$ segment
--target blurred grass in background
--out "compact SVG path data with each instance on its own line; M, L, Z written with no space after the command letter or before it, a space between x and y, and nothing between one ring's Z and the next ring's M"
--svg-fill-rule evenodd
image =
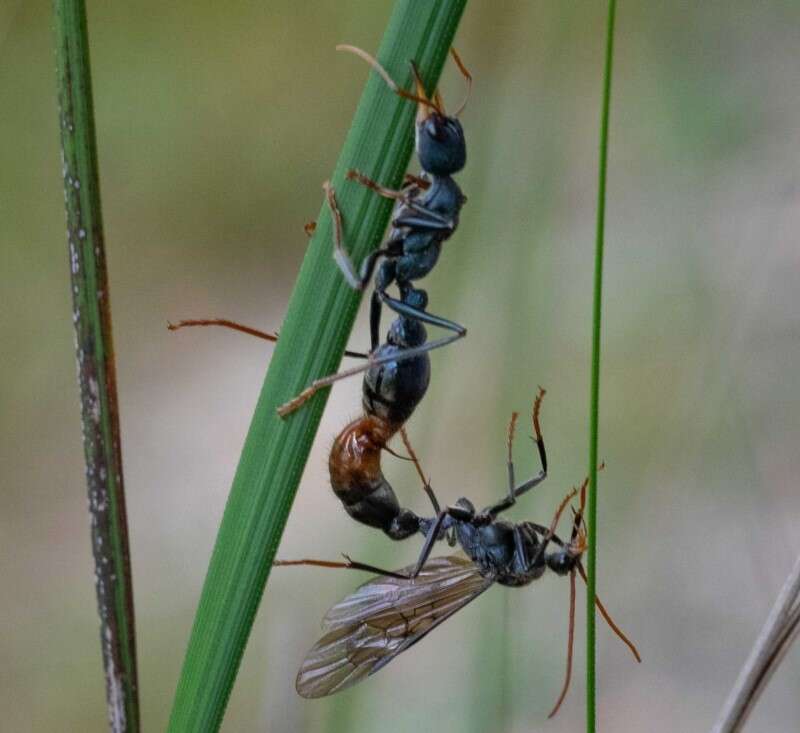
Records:
M609 172L602 403L599 593L645 656L638 668L601 623L599 627L599 727L617 731L703 730L710 725L800 544L798 424L800 152L796 50L800 45L800 8L789 2L717 6L620 5L618 21ZM277 328L306 242L301 226L319 210L321 182L332 169L367 70L332 50L343 40L374 50L390 8L375 2L179 4L144 2L129 7L90 3L89 21L132 543L144 729L164 727L210 550L270 350L257 341L219 332L168 334L166 320L220 314L266 328ZM596 145L605 8L518 2L468 7L457 41L477 83L464 120L470 157L460 182L469 198L459 229L427 284L433 310L468 325L469 339L433 356L433 386L408 428L427 471L446 502L466 494L482 503L505 490L504 428L511 409L527 410L538 383L548 387L542 421L552 465L551 479L512 514L547 521L565 489L585 474ZM0 9L0 287L4 294L0 434L0 714L8 731L102 730L105 724L73 359L49 6L9 2ZM273 573L222 730L291 730L372 730L377 715L386 731L430 727L446 731L576 730L583 713L581 651L573 690L557 720L543 723L563 677L567 583L549 578L526 590L492 590L373 680L331 699L309 703L294 695L294 675L327 607L358 584L356 574L284 569ZM336 387L279 553L282 557L351 555L383 565L401 566L417 555L418 543L392 544L347 520L327 486L326 456L333 434L358 410L360 382ZM753 716L752 731L790 730L800 717L800 663L790 655ZM411 468L387 456L387 472L409 505L427 507ZM517 443L518 475L535 471L535 453L522 438ZM447 100L460 100L461 80L451 67L442 85ZM364 319L352 346L368 343Z

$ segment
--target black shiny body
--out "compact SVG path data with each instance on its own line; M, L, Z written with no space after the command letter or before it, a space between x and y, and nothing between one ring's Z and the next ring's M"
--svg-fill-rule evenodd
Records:
M476 523L473 516L472 520L458 520L453 518L443 526L454 526L459 545L478 567L483 575L493 576L498 583L509 586L523 586L540 577L548 567L559 575L566 575L574 565L562 549L547 554L546 545L551 539L563 545L560 539L553 537L547 538L548 528L529 522L513 523L496 519L484 525L480 520ZM457 506L472 506L468 499L462 498L457 502Z
M398 303L386 293L392 283L396 283L401 295L400 303L406 303L404 295L415 280L422 279L430 273L438 262L443 242L449 238L458 226L460 208L466 200L454 179L449 176L434 176L427 174L422 179L430 184L426 189L416 182L405 189L406 197L397 202L388 241L381 249L385 256L376 273L371 303L370 326L374 349L380 327L381 304L385 303L393 310L411 315L410 310L398 308ZM431 321L422 314L416 313L420 319L439 325L436 320Z
M417 320L400 315L392 322L386 341L373 352L379 361L365 372L362 387L362 405L365 413L379 417L390 423L405 424L426 393L430 379L430 358L427 352L422 352L410 358L398 361L390 358L407 349L423 345L428 337L424 325ZM424 309L427 299L424 290L411 290L406 293L405 303Z
M337 47L357 54L374 66L395 92L418 103L415 145L422 169L421 176L406 176L407 184L400 190L389 189L355 170L348 171L347 177L396 202L389 237L385 243L365 257L359 269L355 267L346 250L343 232L343 221L332 185L326 181L323 185L334 222L334 259L350 287L363 292L374 278L370 307L370 353L366 365L316 380L299 395L278 408L279 416L284 417L294 411L319 390L339 380L367 370L373 371L372 384L377 384L375 369L391 363L393 369L401 363L447 345L465 336L467 330L458 323L431 313L415 303L421 290L415 289L414 282L428 275L438 262L443 242L449 238L458 226L460 211L466 199L453 177L466 164L466 145L462 127L456 116L445 115L438 92L431 101L427 97L416 67L412 61L417 96L399 89L375 60L361 49L345 45ZM396 313L406 329L410 319L446 330L449 334L430 340L411 338L418 345L390 348L380 342L381 313L384 304ZM382 389L370 387L366 407L370 410ZM396 384L412 386L413 376L394 378ZM387 290L395 284L400 297L391 296ZM458 59L459 67L468 79L468 74ZM419 365L410 372L423 373ZM409 404L408 415L415 408L415 404Z
M496 518L498 514L509 506L508 499L477 512L471 501L461 497L453 507L446 507L435 518L420 520L420 531L427 537L412 577L419 573L428 559L436 541L452 533L462 549L483 575L502 585L514 587L523 586L539 578L548 568L559 575L566 575L578 566L581 553L573 546L580 526L580 519L576 517L571 542L565 543L546 527L532 522L513 523ZM543 480L544 473L520 486L515 493L515 497ZM547 552L549 542L554 542L558 549Z

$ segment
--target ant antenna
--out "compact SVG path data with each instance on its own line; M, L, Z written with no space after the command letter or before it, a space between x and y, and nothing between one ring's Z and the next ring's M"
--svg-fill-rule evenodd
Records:
M570 571L570 592L569 615L568 640L568 649L565 679L561 692L553 708L549 714L548 719L553 718L560 708L567 694L571 680L574 642L576 595L575 570Z
M559 505L550 526L547 539L550 539L554 535L557 525L564 510L569 503L578 493L577 489L573 488L564 498Z
M574 568L570 573L570 594L567 661L565 679L561 692L548 718L554 717L564 700L568 691L571 679L574 641L574 622L576 599L575 576ZM579 489L573 488L564 498L557 509L547 534L544 539L543 546L554 534L561 515L569 503L578 493ZM573 541L575 533L573 529Z
M376 59L367 52L357 47L347 44L340 44L336 46L336 50L348 52L355 54L368 63L381 77L390 89L399 96L415 102L420 105L430 108L443 115L443 110L438 106L436 102L429 99L426 94L420 77L416 67L412 61L412 68L417 89L417 95L403 89L398 86L385 69Z
M599 612L610 628L631 651L637 662L641 663L641 657L635 645L627 637L613 620L601 601L599 597L595 595L594 602ZM585 533L585 521L583 517L586 497L586 490L588 483L588 476L583 483L580 490L580 509L575 513L573 533L573 541L579 530L578 528L583 525ZM577 563L577 569L584 582L588 585L588 580L583 566L579 559ZM601 462L597 469L602 471L605 467L605 462Z
M583 517L585 507L588 476L577 489L573 488L561 502L556 512L545 539L549 540L553 535L561 515L571 500L576 496L580 496L580 505L577 511L573 509L573 527L570 545L571 549L579 555L585 550L585 530L581 531L585 524ZM568 638L567 661L565 679L561 692L548 718L554 717L566 696L571 681L574 641L576 582L575 584L576 569L572 569L570 573L570 592ZM641 657L636 647L615 623L597 595L595 595L594 602L600 614L612 630L628 647L634 656L637 662L641 663ZM583 564L579 560L576 564L577 571L586 584L587 578ZM604 468L606 464L602 463L598 469Z
M641 663L641 656L633 642L629 640L616 623L615 623L597 595L595 597L595 605L603 618L612 630L631 651L637 662ZM579 562L577 566L578 570L584 582L588 584L587 577L583 565Z
M464 64L461 58L455 48L451 46L450 52L459 70L466 81L467 87L464 99L453 116L457 118L465 108L470 96L472 88L473 77Z

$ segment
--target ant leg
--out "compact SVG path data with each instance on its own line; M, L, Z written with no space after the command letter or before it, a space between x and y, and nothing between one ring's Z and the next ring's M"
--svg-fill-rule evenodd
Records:
M449 344L465 336L467 331L464 327L456 323L406 305L384 294L380 297L387 305L400 314L434 325L454 331L453 335L445 337L414 347L380 357L374 357L370 354L365 363L358 367L351 368L326 377L315 380L312 384L295 397L277 408L278 416L285 417L298 409L315 394L322 389L332 385L336 382L363 372L373 367L392 362L400 362L420 355Z
M383 249L376 250L369 254L363 263L361 272L357 273L356 269L344 247L344 241L342 215L335 197L335 191L329 181L324 181L323 187L328 205L330 209L334 224L334 260L344 276L350 287L358 291L363 291L371 279L377 260L386 253Z
M398 190L387 188L357 170L352 169L347 172L346 178L353 180L378 193L382 197L400 201L407 207L418 215L417 217L407 214L392 220L393 225L452 231L454 227L454 223L451 219L447 219L431 209L424 206L410 197L408 191L404 189ZM424 181L424 179L414 179L414 183L417 180Z
M467 335L467 328L453 321L427 312L390 296L380 289L376 289L376 293L382 302L399 315L454 332L451 336L444 337L413 347L404 349L399 353L387 358L392 361L402 361L428 352L447 345ZM374 363L384 363L379 360Z
M560 694L553 708L549 714L547 719L554 718L564 700L568 691L571 679L573 657L575 618L576 594L575 572L574 569L570 573L570 588L569 617L567 649L567 660L564 683Z
M526 543L524 542L519 525L515 525L513 530L515 549L515 553L516 559L523 571L528 570L532 567L528 556Z
M402 440L422 482L423 488L432 504L434 512L438 515L441 511L441 508L434 491L428 480L424 475L420 463L408 437L405 427L401 427L400 431Z
M370 331L371 347L373 352L380 345L380 325L382 305L381 301L376 291L373 291L370 301Z
M525 522L528 524L538 533L548 538L548 542L552 542L559 547L564 547L566 543L554 532L551 533L551 528L532 522Z
M474 512L465 508L456 506L453 507L449 506L439 512L435 520L429 529L422 549L416 565L408 577L412 579L418 576L428 559L432 551L435 542L439 539L438 535L443 528L446 519L450 517L458 521L469 521L474 518Z
M424 190L429 189L431 184L430 180L407 172L404 177L404 187L412 185Z
M168 330L173 331L188 327L207 326L218 326L227 328L275 343L279 337L277 332L273 333L265 332L228 319L217 319L188 319L182 320L175 324L168 322L167 326ZM354 358L367 359L369 355L363 352L350 350L346 350L343 355Z
M175 324L168 322L167 327L169 331L175 331L186 327L205 326L218 326L227 328L275 343L278 339L278 332L272 333L262 331L228 319L214 318L216 319L188 319L182 320Z
M347 253L341 245L337 244L334 253L334 259L337 266L340 270L348 284L351 288L360 292L366 288L370 281L374 272L378 259L390 253L383 248L370 252L363 261L360 274L356 274L355 268Z
M359 171L355 169L349 169L346 174L346 179L355 181L368 188L374 191L383 197L395 200L403 200L407 199L408 193L404 189L399 190L391 189L380 184Z
M352 560L348 555L343 555L345 562L341 562L311 559L287 560L277 560L273 562L273 566L299 566L304 565L337 569L351 569L376 573L375 574L403 579L408 577L395 571L391 571L367 564Z
M512 449L516 425L519 413L513 411L512 413L507 432L507 461L508 493L508 498L485 509L483 513L487 514L493 518L498 514L513 505L515 501L514 490L515 492L515 476Z
M508 465L509 493L507 498L491 506L485 511L493 517L514 505L518 497L541 483L547 476L547 458L539 421L539 414L543 397L546 392L543 388L539 387L534 403L532 413L532 421L535 435L534 440L537 446L542 468L538 474L532 478L515 487L514 482L514 470L512 456L512 446L516 417L516 412L512 416L512 420L509 426L508 445Z
M422 205L415 201L410 200L403 203L409 209L417 213L415 215L407 213L398 216L391 221L394 227L406 227L418 229L425 229L437 231L446 231L451 232L455 230L455 222L451 219L443 217L436 212Z
M372 350L374 351L380 344L380 327L382 304L379 293L384 293L389 286L397 280L397 266L394 256L396 252L402 251L403 245L403 240L392 239L387 242L384 248L389 256L382 262L375 279L375 286L371 296L370 313L370 333ZM401 288L401 292L405 298L404 292Z

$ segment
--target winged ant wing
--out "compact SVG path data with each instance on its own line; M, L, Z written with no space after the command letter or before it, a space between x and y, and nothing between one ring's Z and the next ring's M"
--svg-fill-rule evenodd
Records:
M463 555L432 558L415 579L404 579L382 576L372 579L330 609L323 622L326 633L307 654L297 675L296 686L299 695L308 698L316 698L332 694L353 685L380 669L492 585L494 577L481 575L477 567ZM413 565L398 572L409 573Z

